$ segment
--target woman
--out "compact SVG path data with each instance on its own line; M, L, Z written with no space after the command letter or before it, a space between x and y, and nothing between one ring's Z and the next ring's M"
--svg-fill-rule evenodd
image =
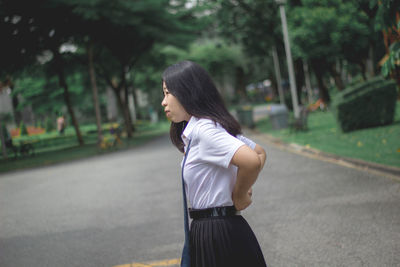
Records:
M197 64L189 61L183 61L169 67L162 73L164 98L162 102L166 115L171 121L170 136L173 144L182 152L188 151L183 173L187 196L192 207L189 213L192 220L190 230L190 259L192 267L224 267L247 266L251 267L266 266L262 252L254 234L244 218L237 213L251 205L252 187L266 160L265 151L258 145L241 135L241 129L238 123L227 110L220 95L207 72Z

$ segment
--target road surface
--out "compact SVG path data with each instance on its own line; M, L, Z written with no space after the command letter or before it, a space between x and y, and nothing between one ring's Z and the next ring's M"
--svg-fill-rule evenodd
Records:
M33 267L55 266L62 267L139 266L175 266L183 244L183 224L179 165L182 157L170 143L167 136L163 136L134 149L46 167L14 172L0 175L0 267L26 266ZM278 149L260 138L255 138L268 152L267 163L253 190L253 204L243 214L254 230L264 253L268 266L400 266L400 183L378 175L313 159Z

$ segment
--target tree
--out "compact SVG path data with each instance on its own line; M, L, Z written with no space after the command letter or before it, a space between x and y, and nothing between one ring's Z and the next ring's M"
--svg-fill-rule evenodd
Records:
M13 93L14 92L14 75L18 73L24 66L36 61L35 55L39 52L39 50L34 40L24 37L27 32L34 32L35 28L31 28L32 19L23 19L18 13L14 11L14 8L9 8L9 2L2 0L0 3L0 31L3 35L0 53L0 80L4 87L9 87ZM12 101L14 119L17 125L19 124L22 118L21 114L17 110L19 103L17 95L13 94Z
M191 43L187 49L182 49L175 46L167 45L156 45L149 54L142 59L142 63L147 63L139 66L133 74L136 86L149 94L152 108L161 109L160 104L162 100L162 96L160 79L162 76L162 69L158 66L167 66L183 60L191 60L199 64L207 70L213 77L213 79L223 96L227 96L226 87L230 81L234 86L237 94L241 91L245 91L245 86L239 87L237 71L240 67L247 71L246 58L238 45L228 45L223 39L212 39L202 38L192 43ZM231 99L224 98L229 102Z
M132 137L132 121L130 117L128 106L128 88L135 88L128 85L127 74L137 65L141 57L149 51L155 43L169 43L177 45L183 45L193 38L200 30L197 22L202 20L194 17L195 8L185 8L185 1L154 0L144 1L136 1L76 0L43 0L33 3L26 0L2 0L1 5L1 29L5 29L11 38L4 42L10 53L13 57L7 57L3 62L11 74L20 67L32 64L43 51L51 51L50 63L58 78L59 85L63 90L64 99L74 126L80 145L83 141L73 109L65 70L71 53L61 53L60 48L67 43L71 43L83 47L90 43L95 44L87 51L93 50L93 62L97 71L114 91L125 121L128 137Z
M344 86L340 76L340 72L336 67L338 62L342 60L360 64L363 73L365 70L361 62L368 56L368 40L369 34L365 14L359 12L356 5L351 2L339 0L331 0L325 1L309 0L293 6L290 10L289 22L294 54L294 56L307 61L310 65L316 76L321 97L324 102L329 103L330 99L329 93L324 82L324 77L330 74L335 80L336 85L339 90L343 90Z
M71 6L74 12L85 21L82 27L82 34L87 36L89 40L95 43L96 56L94 60L97 71L101 77L114 91L121 113L123 114L128 137L132 137L132 121L128 106L128 100L129 88L136 88L132 84L132 80L127 79L128 74L138 65L141 57L150 51L154 44L159 43L186 43L193 38L199 28L195 25L198 20L193 17L193 10L183 8L186 1L176 1L172 3L166 0L130 1L108 1L104 0L84 1L73 0L75 1L66 1L67 5ZM99 27L103 30L98 31Z
M381 71L384 76L392 76L400 87L400 19L400 4L398 1L390 0L383 0L379 2L379 6L376 24L376 28L382 30L382 32L386 50L386 55L381 61L382 68Z
M213 40L202 40L191 44L185 58L198 63L204 67L213 77L216 83L219 85L222 95L225 95L225 83L226 77L234 77L233 82L235 86L235 91L238 96L246 97L245 87L246 83L244 75L247 61L239 45L229 45L222 40L215 39Z
M4 159L6 159L8 158L7 151L7 141L8 143L10 139L11 141L11 137L9 134L5 125L5 123L9 118L10 117L8 114L0 113L0 138L2 150L2 155ZM1 92L1 88L0 90Z
M272 0L267 1L223 0L218 0L216 6L216 17L218 33L231 42L240 44L247 58L246 70L239 68L237 70L238 77L245 76L242 80L237 82L243 87L243 83L252 79L256 80L265 79L265 77L275 77L274 72L274 65L271 56L272 52L276 51L283 54L283 46L280 19L276 3ZM277 80L273 82L277 85Z
M98 91L96 79L95 70L93 59L93 43L89 43L87 46L88 61L88 65L91 84L92 85L93 97L94 106L95 108L96 122L98 133L98 143L97 141L98 146L101 146L101 143L103 139L101 123L100 104L99 105L98 95Z
M12 57L6 56L4 63L7 69L11 72L18 67L23 67L32 63L37 56L44 51L51 51L52 55L51 62L53 68L58 78L59 85L63 90L64 100L73 124L79 144L83 146L83 139L79 129L79 125L74 112L70 96L69 89L64 72L65 68L65 61L64 56L60 51L61 46L65 43L69 42L74 35L74 29L78 27L80 20L71 11L71 9L66 6L60 1L43 0L39 2L33 2L25 0L18 0L14 1L8 0L1 1L2 16L1 21L5 21L1 27L5 29L9 35L5 42L7 50L1 52L5 54L9 52ZM24 59L25 55L27 59Z
M280 23L277 6L273 0L266 1L226 0L219 0L218 2L216 15L218 22L218 26L219 32L229 40L241 43L245 49L246 54L256 56L269 55L272 46L278 43L283 45L281 40Z
M65 111L64 89L59 86L57 77L51 63L42 64L38 64L27 67L24 71L19 74L15 84L15 88L14 93L22 96L23 101L19 105L18 110L27 106L31 106L34 112L36 118L43 119L49 118L55 120L54 116ZM87 70L80 65L75 63L73 59L67 56L66 59L67 65L65 69L66 77L66 81L70 88L69 91L71 100L74 104L75 108L80 114L91 115L93 112L93 106L90 100L90 92L85 88L89 87L88 80L89 80Z
M369 43L369 50L367 64L367 72L369 76L375 76L376 63L377 63L375 59L376 55L377 43L381 41L377 39L382 35L376 29L375 25L376 17L378 9L377 1L363 0L357 0L357 4L360 10L365 13L368 18L367 23L369 30L370 34Z

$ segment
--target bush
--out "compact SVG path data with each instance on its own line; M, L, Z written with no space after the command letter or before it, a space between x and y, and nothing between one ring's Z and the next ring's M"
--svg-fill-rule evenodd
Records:
M44 128L43 121L42 120L38 120L36 123L36 128Z
M50 132L54 130L54 125L53 120L49 117L47 117L45 123L45 128L46 132Z
M384 82L386 81L382 79L382 78L378 76L365 82L358 83L351 86L347 88L341 92L336 95L337 99L335 100L339 100L339 98L342 100L356 94L361 92L367 88L375 86L378 86Z
M343 132L347 132L364 128L380 126L390 124L393 122L397 95L397 88L395 82L383 80L382 78L375 78L368 81L345 89L337 95L332 104L333 110L338 123Z
M28 135L28 132L26 126L22 120L20 123L19 129L20 127L20 135L22 136L24 135Z

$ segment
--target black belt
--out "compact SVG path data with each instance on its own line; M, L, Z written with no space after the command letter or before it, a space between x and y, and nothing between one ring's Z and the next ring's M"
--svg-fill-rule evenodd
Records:
M222 207L216 207L204 209L189 209L189 212L190 218L195 219L207 218L221 216L233 216L238 215L241 213L233 206L224 206Z

